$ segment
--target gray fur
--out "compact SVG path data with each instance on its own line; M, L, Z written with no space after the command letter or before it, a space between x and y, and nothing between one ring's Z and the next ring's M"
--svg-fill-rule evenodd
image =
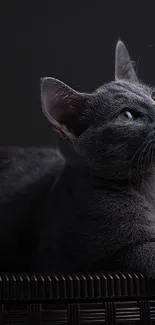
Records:
M113 269L139 271L148 276L155 277L155 151L155 103L151 97L152 89L138 81L127 51L124 44L120 40L116 47L115 76L116 80L104 85L91 94L82 94L75 91L53 78L43 78L41 85L41 94L44 112L49 121L66 135L73 149L80 149L86 157L89 167L89 177L77 176L80 181L88 185L83 209L80 209L80 199L82 203L84 194L81 186L81 196L79 191L77 200L68 217L63 216L62 210L55 207L57 222L55 226L49 222L43 237L39 252L40 255L46 252L44 260L44 267L50 268L54 258L55 268L80 270ZM122 120L118 118L125 108L132 111L135 116L134 120ZM64 204L63 195L60 195L58 201L59 206ZM77 188L72 185L72 191L76 196ZM62 186L60 182L59 190L61 194Z

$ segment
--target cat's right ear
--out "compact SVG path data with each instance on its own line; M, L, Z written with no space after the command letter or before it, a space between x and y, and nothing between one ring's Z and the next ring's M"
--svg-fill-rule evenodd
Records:
M67 134L67 130L78 136L81 132L80 124L79 121L85 109L85 96L81 93L76 92L76 91L57 79L49 77L44 77L46 78L41 78L41 100L42 110L44 114L53 127L62 134Z
M138 79L137 78L133 65L131 60L127 49L123 42L120 39L117 43L115 53L115 79L122 79L127 80L133 82L137 82Z

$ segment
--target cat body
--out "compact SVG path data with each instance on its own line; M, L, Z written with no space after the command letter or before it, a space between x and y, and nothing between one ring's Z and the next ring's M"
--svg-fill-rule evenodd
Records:
M83 190L77 197L75 188L69 186L69 182L65 182L64 187L62 182L58 183L52 195L53 199L49 200L49 208L46 216L50 215L43 231L43 240L41 240L41 247L39 251L39 257L42 257L41 261L44 261L41 268L45 271L47 269L59 271L61 270L70 271L79 271L83 270L87 271L114 270L123 268L123 263L117 266L116 259L116 255L125 249L127 253L129 247L141 245L145 243L154 241L155 232L154 211L154 207L147 198L144 198L139 191L133 189L119 188L113 187L112 189L102 186L94 181L94 184L90 184L86 196ZM72 197L70 197L67 190L71 188ZM83 200L83 195L87 200L87 206ZM50 208L52 201L52 213ZM85 183L83 179L83 183L86 189Z
M42 226L44 213L44 206L48 193L52 188L52 184L54 184L61 173L65 165L65 159L59 150L48 148L18 148L4 147L0 149L0 218L1 222L0 233L0 271L23 271L26 269L31 269L34 257L33 255L37 247L39 235L39 232Z
M21 157L14 158L10 176L10 166L1 169L0 179L5 179L2 183L0 205L2 219L7 221L5 225L1 242L3 248L8 246L2 244L8 241L9 228L15 248L10 242L13 253L9 253L9 248L0 251L0 261L7 260L6 265L10 270L15 266L19 272L24 264L23 270L44 271L78 271L121 270L140 272L151 277L155 277L155 157L154 149L155 137L155 105L153 89L139 82L134 70L127 50L122 42L118 41L116 48L115 61L115 80L102 86L91 94L79 93L58 80L50 77L43 78L41 82L41 96L43 112L55 129L59 131L65 138L64 143L69 149L71 156L60 150L49 149L37 149L26 155L21 164ZM7 202L7 213L4 208L4 197L8 197L8 191L12 191ZM17 154L15 149L13 156Z
M42 79L41 90L43 112L53 126L66 136L71 143L73 148L80 148L87 158L90 173L87 181L83 179L83 184L87 184L87 191L85 195L85 204L83 200L83 192L81 192L82 209L80 211L80 196L72 211L64 220L64 225L60 230L59 226L62 221L62 213L61 208L56 211L57 226L53 226L49 223L44 233L39 255L44 252L45 260L43 264L45 269L51 268L54 260L56 269L75 270L91 270L112 269L137 271L149 276L155 276L155 178L154 151L155 129L155 105L153 89L138 81L126 47L122 42L118 40L115 56L115 80L99 88L91 94L80 94L56 79L47 77ZM63 195L58 195L62 188L62 184L58 182L56 191L59 203L63 202ZM78 192L72 187L72 193ZM57 262L55 259L57 251ZM68 211L66 206L64 211ZM58 233L60 238L56 237Z

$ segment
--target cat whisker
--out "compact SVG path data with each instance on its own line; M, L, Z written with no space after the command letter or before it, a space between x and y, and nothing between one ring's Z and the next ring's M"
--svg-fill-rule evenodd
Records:
M143 163L144 155L143 154L151 143L152 142L152 138L149 142L148 140L148 143L145 144L145 146L141 152L139 158L138 157L137 168L137 175L139 172L139 170L142 175L144 170L143 169ZM147 157L147 154L146 155Z
M154 163L154 157L155 145L153 143L152 147L151 160L151 165L155 164Z
M152 166L152 157L153 149L153 145L149 147L151 148L148 149L148 152L145 157L143 167L143 172L145 169L147 161L149 163L150 162Z
M140 173L142 177L144 171L147 159L148 159L149 162L149 159L152 160L150 157L152 153L152 147L153 147L154 147L154 142L153 135L155 134L154 130L152 133L147 136L145 140L135 153L130 162L130 163L129 177L130 181L133 175L132 165L134 161L135 160L137 155L139 154L138 160L136 165L135 173L135 177L138 181L139 178L139 175ZM146 150L146 154L144 158L144 153ZM147 148L148 148L148 152L147 153ZM152 141L153 142L153 146L152 145ZM148 147L149 145L150 147L149 149ZM144 159L145 157L145 161Z
M152 131L154 132L150 132L152 133L148 135L145 140L142 144L137 150L132 158L131 163L131 165L139 152L143 147L143 145L144 147L146 143L149 139L150 137L152 140L152 137L155 133L155 131Z

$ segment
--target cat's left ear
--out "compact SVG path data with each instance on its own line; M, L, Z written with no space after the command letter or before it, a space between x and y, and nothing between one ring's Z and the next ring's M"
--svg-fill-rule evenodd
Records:
M41 100L42 110L47 119L51 123L55 130L59 132L63 135L67 135L68 131L78 136L83 130L84 126L83 117L85 110L86 106L85 99L85 95L76 91L64 83L57 79L49 77L44 77L46 78L41 78Z
M127 80L133 82L137 82L138 80L131 60L127 49L123 42L120 39L117 43L115 53L115 79L122 79Z

